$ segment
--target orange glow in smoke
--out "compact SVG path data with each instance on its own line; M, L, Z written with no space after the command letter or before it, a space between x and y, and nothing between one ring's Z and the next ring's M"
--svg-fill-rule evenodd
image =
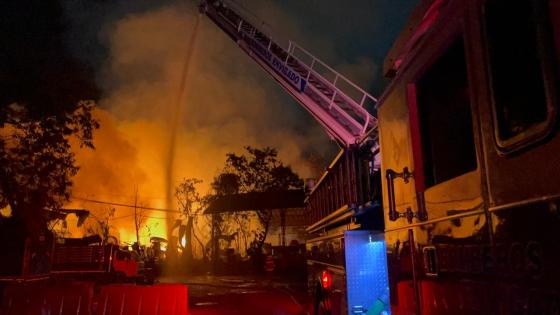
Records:
M277 101L275 108L283 111L271 110L270 101L276 92L253 88L260 85L260 77L244 76L240 79L238 72L245 73L248 64L231 62L230 56L223 56L223 45L231 45L228 38L198 42L189 72L197 77L185 85L181 83L183 62L189 49L188 39L197 15L170 6L142 14L126 17L112 25L108 38L111 51L105 65L115 81L107 90L93 114L102 126L94 134L95 150L82 150L75 142L76 164L81 168L73 180L72 201L64 207L87 209L100 219L106 218L109 209L116 209L110 223L110 234L123 243L133 244L136 240L134 208L84 202L84 198L134 206L136 197L139 205L152 208L174 209L177 201L167 198L182 178L198 178L204 181L198 188L202 195L210 191L210 184L218 171L222 169L228 152L243 153L243 146L272 146L278 149L281 160L291 166L303 177L313 177L303 157L304 148L328 146L328 137L314 137L321 132L317 126L311 137L282 126L292 126L294 112L286 111L283 103ZM173 213L147 210L142 214L147 217L139 232L141 245L150 245L150 237L170 238L168 229L178 217ZM176 129L176 148L173 159L169 158L170 121L178 116L175 106L178 86L187 89L182 105L181 122ZM214 36L215 28L201 23L201 39ZM202 231L202 238L208 237L209 231L204 219L196 229ZM170 186L166 170L170 163L173 168ZM180 239L180 244L185 246L188 239ZM88 219L90 225L95 226L95 219ZM139 193L135 197L135 186ZM232 68L225 71L225 65Z

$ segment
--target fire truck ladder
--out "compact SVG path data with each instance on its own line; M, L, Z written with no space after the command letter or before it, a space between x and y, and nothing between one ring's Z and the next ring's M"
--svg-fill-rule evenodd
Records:
M378 100L372 96L291 40L285 50L268 35L256 28L253 24L265 25L264 22L251 23L239 13L242 9L230 1L226 2L222 1L201 1L200 10L228 35L290 94L317 120L331 137L347 148L353 145L361 143L367 138L377 141L377 119L365 109L365 104L375 104Z

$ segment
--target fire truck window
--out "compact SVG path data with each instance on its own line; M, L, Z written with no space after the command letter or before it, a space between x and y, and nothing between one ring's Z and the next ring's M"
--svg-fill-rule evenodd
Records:
M446 51L425 73L417 83L417 100L420 125L425 181L427 187L440 183L476 169L477 165L473 134L466 65L463 41L460 37Z
M535 126L548 120L548 111L546 89L546 82L543 72L543 48L544 42L539 25L546 24L546 0L490 0L485 7L485 26L489 54L491 82L494 101L494 110L497 140L504 141L531 130Z

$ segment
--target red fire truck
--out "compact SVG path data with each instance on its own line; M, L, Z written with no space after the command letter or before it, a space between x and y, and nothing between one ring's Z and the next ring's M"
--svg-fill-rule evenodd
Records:
M377 105L381 159L383 229L370 228L359 215L366 199L349 204L343 195L351 193L337 178L351 178L338 166L344 159L337 160L311 195L308 207L316 221L308 230L317 237L307 243L311 250L330 258L339 256L339 263L330 264L322 257L311 263L320 273L316 307L319 314L471 314L554 314L560 311L559 271L555 267L560 261L556 232L560 226L560 217L558 209L560 186L555 179L560 173L557 163L560 146L557 123L560 28L560 1L484 1L423 1L386 59L385 74L392 80ZM349 184L362 190L369 185L367 181L357 182Z
M393 79L378 105L382 163L385 234L391 293L391 311L396 314L553 314L560 311L560 273L556 267L560 261L557 233L560 223L558 205L560 193L558 155L560 151L557 122L560 33L560 2L555 0L529 1L504 1L500 0L470 1L433 1L426 6L411 32L403 35L386 62L386 74Z
M3 259L0 263L0 281L10 282L42 280L55 277L90 278L100 282L149 280L152 275L150 268L145 268L144 262L133 252L127 249L121 249L116 243L110 244L103 243L100 236L96 235L80 238L58 238L46 228L41 232L25 235L25 227L15 219L4 219L0 225L0 239L3 245ZM62 209L55 211L47 211L48 218L63 219L70 213L76 214L82 223L89 214L88 210Z
M134 279L139 276L139 261L132 251L120 249L118 245L112 244L103 244L99 236L76 239L69 238L63 239L59 239L54 246L51 262L51 266L50 271L51 275L64 275L62 274L78 275L93 274L91 275L113 277L114 280Z
M201 9L213 21L305 108L311 113L343 149L308 197L309 239L307 243L310 291L315 300L314 312L321 314L560 314L560 246L558 242L560 227L560 142L557 123L560 49L560 0L423 0L386 58L384 73L392 81L378 101L292 41L285 46L275 42L270 35L257 28L262 22L251 20L233 3L221 1L203 2ZM368 102L376 103L377 118L366 110Z

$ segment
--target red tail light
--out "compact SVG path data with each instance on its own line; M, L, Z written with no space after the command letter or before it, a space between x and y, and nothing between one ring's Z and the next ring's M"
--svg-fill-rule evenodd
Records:
M330 289L330 288L332 284L332 274L326 270L322 272L321 278L321 282L324 289Z

